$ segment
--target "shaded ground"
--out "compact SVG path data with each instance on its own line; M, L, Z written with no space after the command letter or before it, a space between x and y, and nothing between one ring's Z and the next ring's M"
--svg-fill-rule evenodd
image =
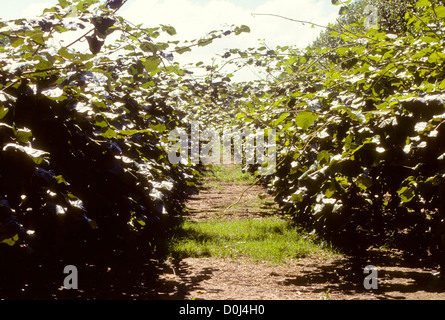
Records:
M439 286L441 284L430 275L433 270L417 268L403 267L395 265L379 267L379 289L367 291L363 286L364 276L354 282L345 280L343 275L350 271L348 260L332 261L327 261L315 258L307 258L284 265L273 266L266 264L255 264L245 261L234 261L212 258L187 258L174 265L175 273L167 269L165 274L161 278L162 285L158 296L163 299L188 299L223 300L301 300L340 299L344 300L363 299L405 299L440 300L445 299L445 294Z
M339 300L364 299L368 300L375 299L445 300L445 283L433 275L437 270L422 267L414 262L408 263L400 251L379 249L369 251L368 256L357 260L350 257L345 257L336 259L316 256L295 260L283 265L272 265L268 263L257 263L246 260L233 261L229 259L213 258L188 258L178 261L169 261L162 267L157 298L164 299L244 300L311 300L328 299ZM259 219L276 214L277 208L269 197L259 201L258 194L263 194L264 190L257 186L246 190L248 183L219 182L213 180L205 183L200 193L191 199L188 206L190 214L188 219L199 221L211 219ZM365 290L363 283L365 276L363 270L366 265L375 265L378 269L378 289ZM231 204L233 207L224 212ZM236 204L242 194L241 200Z
M217 186L202 188L199 194L192 197L188 204L188 209L190 213L188 217L190 220L199 221L214 219L256 219L268 217L276 215L278 209L275 203L271 197L267 195L265 200L259 200L258 195L264 193L264 189L259 186L254 186L245 192L239 203L235 204L249 185L230 182L222 182ZM224 212L230 205L234 205L230 209Z

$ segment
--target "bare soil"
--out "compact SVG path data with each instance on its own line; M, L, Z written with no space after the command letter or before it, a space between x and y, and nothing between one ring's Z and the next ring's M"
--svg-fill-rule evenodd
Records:
M366 257L359 258L345 257L333 259L322 256L314 256L292 261L283 265L272 265L266 262L258 263L246 260L235 260L216 258L188 258L178 261L168 261L162 266L157 299L244 300L318 300L322 299L343 300L405 299L412 300L445 300L445 282L434 275L438 270L424 267L417 261L406 261L403 252L395 250L374 249L369 251ZM250 186L246 184L213 181L210 187L205 187L189 201L188 207L190 214L187 219L198 221L213 219L259 219L277 214L277 208L270 197L258 202L258 194L266 192L263 188L256 186L246 190ZM378 269L378 289L365 290L363 283L366 276L362 271L366 265L375 265ZM224 211L229 205L234 205L230 210Z
M202 188L199 194L191 197L188 203L188 208L189 214L187 218L194 221L203 221L217 219L223 220L240 219L260 219L278 215L278 208L271 196L264 194L265 190L261 187L256 185L252 187L248 185L228 182L220 182L217 187L206 187ZM258 195L263 194L267 197L263 200L260 200ZM231 208L226 210L229 206Z

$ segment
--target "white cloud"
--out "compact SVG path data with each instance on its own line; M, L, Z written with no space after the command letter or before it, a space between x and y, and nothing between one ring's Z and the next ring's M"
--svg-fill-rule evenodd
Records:
M236 25L247 24L251 29L251 34L238 40L231 36L231 41L248 45L256 45L259 39L265 39L273 45L296 45L305 46L310 43L319 32L319 28L312 29L309 25L303 25L275 17L263 16L252 17L251 13L265 13L282 15L290 18L314 22L323 25L335 20L339 8L333 6L326 0L308 0L304 1L286 0L269 0L262 5L248 10L234 4L227 0L211 0L204 5L188 0L130 0L126 6L122 9L121 13L132 22L143 23L149 28L161 24L170 24L177 29L179 37L190 40L204 35L211 30L220 29L225 25Z
M205 4L190 0L130 0L120 13L132 23L143 23L147 27L154 27L160 24L172 25L177 31L177 40L191 40L203 37L212 30L219 30L231 25L248 25L251 30L250 34L244 33L238 36L233 35L215 40L213 44L202 48L194 48L192 52L179 57L180 61L208 61L217 54L223 54L226 48L238 48L259 47L259 40L264 40L267 45L271 47L288 45L303 48L312 42L319 33L321 29L275 17L267 16L252 16L252 13L276 14L294 19L308 21L323 25L333 22L337 16L338 8L333 6L326 0L307 0L303 1L289 0L269 0L255 8L246 9L228 0L212 0L205 3Z
M53 0L54 1L39 2L31 3L20 13L19 17L22 18L34 18L42 14L44 9L49 8L54 6L57 2Z
M303 24L276 17L268 16L255 16L258 21L255 28L259 34L263 35L266 40L271 46L282 45L294 45L302 48L314 41L321 29L318 27L313 28L310 24ZM256 13L274 14L297 20L307 21L326 26L329 22L333 22L337 18L338 8L331 5L329 1L323 0L292 1L290 0L272 0L257 8Z
M155 27L161 24L170 25L176 28L178 34L174 37L164 37L160 39L182 40L190 40L202 38L209 32L213 30L227 30L230 25L249 25L251 33L243 33L239 36L231 35L215 40L213 44L203 47L196 47L190 52L183 55L175 55L178 62L195 62L202 61L209 63L216 54L223 54L225 49L234 48L245 49L251 47L259 47L259 40L264 40L267 45L272 48L278 45L284 46L289 45L303 48L312 42L320 32L320 28L313 28L309 25L305 25L270 16L252 16L252 13L261 13L282 15L294 19L309 21L322 25L326 25L337 17L338 7L332 6L328 0L270 0L237 2L233 0L129 0L118 13L133 23L144 23L144 27ZM42 13L43 9L53 6L58 1L52 0L30 2L30 4L21 12L20 17L33 17ZM252 73L247 69L248 74Z

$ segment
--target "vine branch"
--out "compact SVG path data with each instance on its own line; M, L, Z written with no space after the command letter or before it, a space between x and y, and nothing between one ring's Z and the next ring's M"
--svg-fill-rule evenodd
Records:
M290 18L276 14L258 13L252 13L252 15L253 17L258 16L269 16L281 18L287 20L294 22L305 24L307 24L322 28L332 31L336 31L335 30L329 27L321 25L308 21L301 20L295 19Z

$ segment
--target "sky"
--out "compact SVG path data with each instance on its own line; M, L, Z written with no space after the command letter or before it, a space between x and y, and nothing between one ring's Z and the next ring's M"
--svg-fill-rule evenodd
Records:
M142 23L147 27L155 27L161 24L174 26L178 34L170 40L191 40L205 37L207 33L213 30L225 29L231 25L248 25L252 31L248 34L244 33L238 36L232 35L216 40L210 45L200 48L196 48L190 52L175 58L182 63L203 61L207 63L217 54L224 54L226 49L233 48L245 49L251 47L259 47L260 42L264 42L268 47L273 48L278 45L283 46L295 46L303 49L316 38L321 29L275 17L267 16L253 16L252 13L275 14L294 19L308 21L323 25L334 22L338 15L339 7L333 6L330 0L129 0L118 13L135 24ZM33 17L41 13L44 8L57 4L58 0L0 0L3 2L0 11L0 18L8 19ZM254 72L250 70L243 70L240 77L252 77Z

